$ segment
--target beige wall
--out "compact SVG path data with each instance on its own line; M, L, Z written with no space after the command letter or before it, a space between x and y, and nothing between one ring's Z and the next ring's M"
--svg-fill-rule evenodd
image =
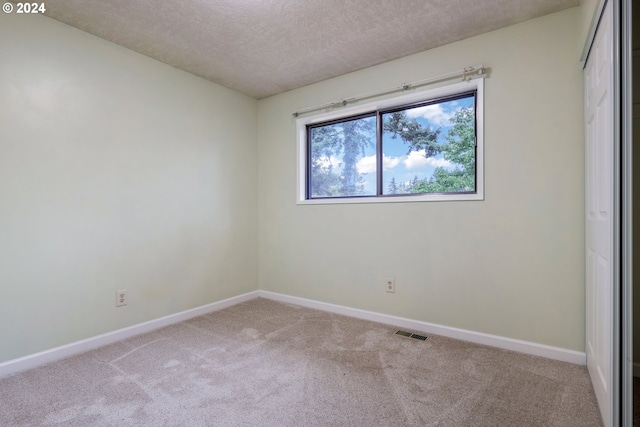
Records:
M257 289L257 158L256 153L257 101L236 93L44 17L0 14L0 290L0 362L202 305ZM115 308L115 290L128 288L129 306Z
M579 43L581 10L572 9L259 101L259 256L261 289L450 326L575 350L584 351L584 218L583 79L576 47ZM296 135L291 113L303 107L317 105L442 74L481 62L493 70L485 85L485 201L340 205L296 205ZM385 293L384 278L396 277L396 294Z
M581 0L581 4L579 8L580 12L580 24L579 31L580 37L577 39L579 43L578 47L580 55L585 55L591 41L590 32L595 31L595 27L599 18L599 14L606 0Z

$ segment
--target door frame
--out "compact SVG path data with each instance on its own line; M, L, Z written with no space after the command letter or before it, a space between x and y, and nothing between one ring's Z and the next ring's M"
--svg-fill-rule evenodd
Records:
M612 265L613 269L612 322L612 375L609 400L611 407L611 415L609 420L604 420L606 425L633 426L633 304L632 211L632 183L633 179L632 148L633 143L632 126L633 101L632 96L632 0L599 0L593 20L588 31L581 60L585 66L604 8L608 2L612 2L612 57L613 89L613 194L613 252Z
M614 60L614 75L619 75L619 85L614 90L620 94L619 112L620 124L619 136L620 140L620 207L621 211L620 238L620 268L621 280L620 319L621 323L620 336L620 419L623 426L633 426L633 251L633 195L633 92L632 88L633 76L632 64L633 56L632 0L620 0L616 16L614 12L614 29L617 28L619 43L617 51L619 55L617 63L620 71L616 72L616 65Z

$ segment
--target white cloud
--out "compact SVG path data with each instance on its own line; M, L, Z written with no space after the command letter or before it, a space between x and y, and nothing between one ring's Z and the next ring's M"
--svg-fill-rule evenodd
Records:
M358 173L372 173L376 171L376 155L363 157L359 160L356 165ZM400 163L401 158L397 157L392 157L383 155L383 170L392 169Z
M400 163L401 159L397 157L391 157L384 155L383 156L383 170L393 169L396 166Z
M362 158L358 161L356 165L358 173L370 173L376 171L376 155L368 156Z
M412 151L403 162L407 169L415 169L427 167L429 166L434 167L443 167L445 168L453 166L448 160L440 158L429 157L425 157L425 150L421 150L419 151Z
M407 111L407 116L410 118L415 118L420 117L424 118L428 120L432 123L437 126L444 126L451 125L450 119L453 117L453 113L448 113L443 110L441 104L434 104L412 109Z

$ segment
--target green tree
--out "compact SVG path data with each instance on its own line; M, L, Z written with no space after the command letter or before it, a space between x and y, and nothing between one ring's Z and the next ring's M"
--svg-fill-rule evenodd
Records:
M322 126L314 127L311 131L311 181L312 185L311 192L311 197L326 196L350 196L362 193L362 187L358 185L363 176L357 171L357 162L360 156L364 156L366 147L375 145L375 118L368 117ZM335 164L336 159L342 159Z
M425 157L430 157L439 153L440 149L437 140L441 130L440 128L436 129L430 127L424 127L415 119L409 119L405 111L397 111L384 116L383 123L383 131L391 134L393 139L400 137L408 146L408 154L412 151L418 151L425 150Z
M453 126L444 138L446 143L441 145L440 151L444 158L456 166L452 171L440 167L435 169L433 176L428 180L423 180L414 184L411 190L413 193L436 192L454 192L473 191L475 187L475 116L473 108L462 108L457 110L451 120Z
M375 144L375 121L364 119L342 122L343 134L343 167L341 195L355 195L361 193L358 189L357 184L360 180L360 175L357 170L357 161L359 157L365 155L365 149Z
M388 187L388 194L397 194L399 189L397 183L396 185L395 177L392 177Z
M312 197L319 196L335 196L339 195L340 187L340 175L334 171L334 166L331 162L335 152L339 149L339 129L333 126L325 126L314 128L311 133L311 176L312 176L310 193Z

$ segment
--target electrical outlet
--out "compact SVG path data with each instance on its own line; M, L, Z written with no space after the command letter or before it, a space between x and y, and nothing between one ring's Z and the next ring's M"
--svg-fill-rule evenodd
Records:
M119 290L117 291L116 292L116 307L124 306L127 305L127 299L126 290Z
M386 291L389 293L394 293L395 291L395 279L393 278L387 278L386 281Z

